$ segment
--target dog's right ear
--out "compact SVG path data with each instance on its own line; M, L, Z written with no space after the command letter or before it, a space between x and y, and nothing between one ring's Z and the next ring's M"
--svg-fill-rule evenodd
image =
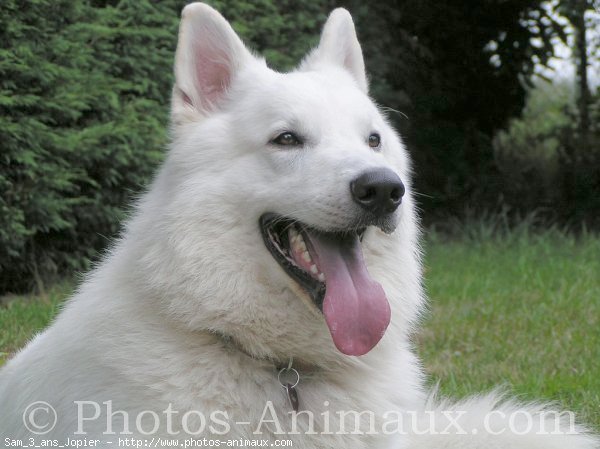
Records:
M334 64L344 68L353 76L359 88L366 93L368 92L368 82L365 70L365 66L361 47L358 41L353 21L349 12L343 8L337 8L331 12L323 28L320 41L318 47L309 54L302 63L300 67L301 70L313 69L323 64Z
M202 3L191 3L183 9L175 61L175 84L172 101L172 113L175 120L194 111L202 115L206 115L216 108L229 87L234 77L243 65L255 59L223 16L211 7Z

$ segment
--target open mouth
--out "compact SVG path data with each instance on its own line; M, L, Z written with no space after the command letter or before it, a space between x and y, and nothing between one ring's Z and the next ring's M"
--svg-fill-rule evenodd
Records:
M271 213L260 216L260 227L265 245L274 258L288 275L307 292L315 304L323 313L336 347L346 355L362 355L370 351L381 339L390 321L390 307L382 287L370 277L363 258L361 242L365 229L334 232L325 232L312 228L297 221Z

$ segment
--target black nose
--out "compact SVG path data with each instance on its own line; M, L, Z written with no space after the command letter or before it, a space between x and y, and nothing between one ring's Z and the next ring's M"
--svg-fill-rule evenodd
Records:
M405 188L401 180L397 174L388 168L369 171L364 173L350 183L351 192L354 200L361 206L368 211L379 217L394 212L401 203Z

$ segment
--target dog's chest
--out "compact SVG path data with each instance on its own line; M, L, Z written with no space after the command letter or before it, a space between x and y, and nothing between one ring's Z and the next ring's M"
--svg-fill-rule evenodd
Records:
M296 448L373 448L386 447L388 437L382 432L385 412L398 407L390 396L382 394L387 389L366 385L334 382L330 380L311 377L301 378L295 389L298 397L298 412L293 411L294 406L285 387L281 385L276 376L265 375L261 380L248 376L243 380L239 379L223 390L220 398L212 397L208 408L212 409L219 408L225 412L230 429L224 436L212 435L211 438L226 439L236 438L243 440L254 441L256 445L268 440L270 446L276 440L284 440Z

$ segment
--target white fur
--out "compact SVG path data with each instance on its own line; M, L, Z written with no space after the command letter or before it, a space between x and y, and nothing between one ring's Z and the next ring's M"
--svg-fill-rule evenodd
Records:
M501 403L495 394L454 404L426 399L421 367L409 340L423 306L417 222L410 181L410 163L402 143L368 96L362 55L350 16L345 10L335 10L325 26L321 43L294 73L275 73L246 49L223 17L204 4L191 4L183 12L176 60L172 110L172 141L166 162L139 204L122 237L81 286L52 325L9 362L0 373L0 437L31 437L23 425L22 411L33 401L46 401L56 409L59 423L44 438L73 439L77 419L74 401L112 401L112 408L134 416L145 410L164 411L169 405L181 415L188 411L226 410L232 420L252 422L252 426L236 425L220 439L261 437L251 434L270 400L284 424L289 424L289 407L271 361L284 362L290 357L314 369L301 373L300 398L303 410L311 410L323 426L322 411L374 411L379 425L386 410L418 411L419 422L425 422L425 411L466 410L467 421L480 430L484 414L491 410L540 412L538 406ZM378 167L393 168L405 182L408 191L397 214L398 227L391 236L369 228L362 244L370 274L382 285L392 305L392 322L383 339L370 353L359 358L344 356L334 346L323 318L267 251L259 233L258 217L266 211L277 212L323 228L337 228L351 220L354 209L347 183L366 169ZM296 449L321 448L564 448L585 449L597 447L597 440L578 429L577 434L565 436L515 435L414 435L284 435ZM288 128L303 133L306 143L303 149L279 149L266 143ZM104 418L86 422L84 437L105 439L106 422ZM383 150L375 153L364 141L374 128L382 134ZM173 438L163 422L153 437ZM244 351L225 343L216 333L231 336ZM177 419L172 430L182 430ZM132 429L134 437L148 438ZM268 431L261 438L275 439ZM331 417L333 429L338 419Z

